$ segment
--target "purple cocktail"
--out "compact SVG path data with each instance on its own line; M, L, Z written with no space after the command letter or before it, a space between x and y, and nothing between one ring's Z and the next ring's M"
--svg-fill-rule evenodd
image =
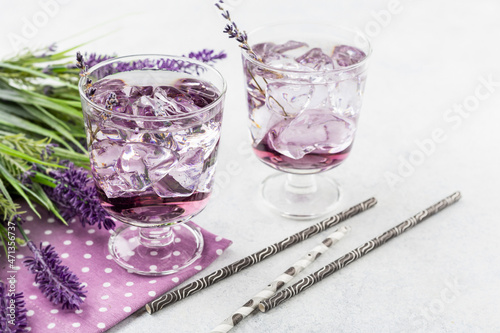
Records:
M200 255L202 246L202 239L198 231L182 223L199 213L207 204L210 196L215 169L220 133L225 85L221 76L211 67L183 58L153 56L136 56L115 59L89 69L92 84L86 86L81 82L82 99L92 173L103 207L111 216L134 227L120 228L110 241L110 251L118 263L129 270L140 274L155 275L169 274L185 267ZM184 247L180 252L174 248L174 239L183 238L183 246L191 240L193 244L192 248ZM180 226L173 230L170 226L174 224ZM157 263L157 259L164 259L162 264ZM149 262L156 258L154 266Z
M339 165L349 156L354 142L366 78L366 64L370 51L368 42L360 35L352 31L321 24L292 24L267 27L250 34L248 38L255 56L243 52L243 64L246 82L252 147L257 157L267 165L289 174L271 177L266 180L263 186L262 193L267 202L287 217L304 218L316 217L330 211L339 198L340 193L335 183L327 178L319 182L311 175L329 170ZM355 45L360 41L364 41L364 45Z
M103 207L113 216L135 222L158 224L173 220L178 223L196 214L206 205L210 192L215 165L221 120L221 112L205 122L201 117L188 127L150 120L159 117L171 118L179 116L195 114L215 101L220 95L216 88L209 83L184 74L178 79L178 73L163 71L131 71L112 75L100 80L93 85L95 89L93 101L104 108L109 103L109 108L123 116L129 115L143 117L144 121L138 124L122 118L114 122L107 119L95 120L94 125L99 123L99 131L87 135L92 138L91 149L91 166ZM110 102L109 97L112 93L115 100Z

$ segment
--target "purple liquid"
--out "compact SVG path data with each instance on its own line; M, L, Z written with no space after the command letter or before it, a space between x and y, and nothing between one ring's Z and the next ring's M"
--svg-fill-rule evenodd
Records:
M347 148L340 152L336 153L325 153L320 151L316 152L314 151L309 153L298 159L291 158L280 153L273 149L263 140L258 145L253 148L256 155L262 162L278 170L290 173L305 173L307 174L325 171L333 168L339 165L348 157L351 150L352 144Z
M137 222L150 223L161 223L165 221L182 221L200 212L207 204L209 199L210 193L204 192L195 192L187 197L169 198L164 198L160 197L153 192L146 192L136 196L126 197L108 198L104 192L98 188L99 197L103 208L112 216L122 221L126 221L137 224Z

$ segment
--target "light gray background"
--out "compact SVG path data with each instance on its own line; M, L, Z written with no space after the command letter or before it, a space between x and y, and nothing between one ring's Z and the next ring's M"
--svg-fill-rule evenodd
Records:
M444 0L296 1L226 0L234 19L247 30L278 20L320 20L358 28L372 37L374 48L358 134L352 154L342 166L330 172L343 186L345 195L339 210L375 195L380 202L374 209L349 221L353 232L305 271L310 273L452 192L462 190L463 198L459 203L266 314L259 313L241 323L233 332L492 332L500 330L498 314L500 292L498 195L500 70L499 62L500 4L497 0L460 1ZM216 66L229 82L217 177L217 194L195 221L213 232L233 240L234 244L211 266L190 281L243 257L308 226L312 223L286 220L271 213L259 202L257 192L260 181L274 171L257 161L250 150L246 126L246 103L238 46L221 33L225 23L209 0L119 2L115 1L3 1L0 17L0 58L13 53L16 38L33 47L63 40L61 48L107 35L84 46L81 50L122 55L144 53L184 54L204 48L227 51L228 58ZM154 315L134 314L109 332L207 332L325 236L321 234ZM35 31L25 30L26 21L39 24ZM68 37L93 27L91 31Z

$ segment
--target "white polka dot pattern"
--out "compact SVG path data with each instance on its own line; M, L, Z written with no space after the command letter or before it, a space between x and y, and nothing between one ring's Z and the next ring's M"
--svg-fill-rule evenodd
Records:
M107 252L107 245L110 233L106 230L94 228L83 228L77 219L67 227L52 217L47 217L46 212L41 221L33 215L31 224L27 219L25 231L37 246L41 244L53 246L64 264L79 277L80 282L88 292L83 307L79 310L68 311L48 302L41 293L31 274L19 274L18 288L24 292L29 326L26 331L37 332L104 332L140 308L146 303L171 289L176 287L186 279L202 270L221 255L230 242L221 238L216 241L216 236L202 229L205 247L202 257L198 260L182 274L182 279L175 274L162 277L139 276L128 272L116 264ZM28 256L33 255L25 245L16 252L16 266L22 267L22 261ZM155 261L159 258L161 252L153 248L147 255L151 258L150 271L158 271ZM182 249L182 239L174 238L175 245ZM176 251L174 255L179 256L181 251ZM130 255L137 254L131 251ZM175 265L171 268L176 269Z

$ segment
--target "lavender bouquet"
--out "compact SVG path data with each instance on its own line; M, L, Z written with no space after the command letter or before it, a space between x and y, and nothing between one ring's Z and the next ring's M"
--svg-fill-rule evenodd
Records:
M78 63L72 62L74 47L57 53L55 45L33 52L29 51L10 59L0 62L0 216L5 222L0 224L0 241L6 234L5 224L21 213L11 197L20 195L37 215L33 202L38 202L44 208L50 211L64 223L70 218L78 216L84 225L88 224L109 229L115 225L98 204L91 181L84 169L89 169L88 154L85 145L85 135L79 95L77 84L82 66L89 68L114 56L91 54L80 56ZM213 63L226 57L225 53L205 49L198 52L191 52L186 56L208 63ZM183 64L168 64L179 66Z
M23 236L15 239L16 244L26 243L34 255L26 259L24 263L29 272L33 273L40 290L50 301L64 309L78 309L83 301L86 292L76 276L61 261L51 245L37 247L23 231L23 212L14 199L21 198L38 217L34 203L49 211L63 223L74 217L78 217L83 226L92 225L109 230L114 228L114 222L100 206L92 179L88 173L89 165L80 99L77 84L80 77L80 72L115 56L92 54L79 55L77 63L73 61L73 48L58 52L54 44L44 49L25 52L15 57L0 62L0 239L7 255L7 244L12 244L10 229L16 227ZM4 293L4 283L0 281L0 327L2 332L23 332L27 324L22 293L11 297ZM211 64L226 57L225 53L205 49L198 52L191 52L186 56ZM16 302L18 311L16 322L12 323L1 315L8 312L7 308L12 299ZM182 62L168 65L183 66Z

